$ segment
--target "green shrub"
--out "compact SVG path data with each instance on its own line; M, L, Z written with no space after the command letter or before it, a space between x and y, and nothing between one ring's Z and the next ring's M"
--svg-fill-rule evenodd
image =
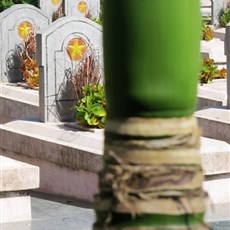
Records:
M0 12L3 11L8 8L15 4L26 4L24 3L30 4L36 6L37 6L37 0L1 0L0 3Z
M220 15L219 18L219 23L221 27L226 27L230 20L230 8L225 9Z
M207 26L205 21L202 21L202 40L208 41L212 40L214 36L214 32L212 28L209 26Z
M213 79L218 78L226 78L227 76L227 72L225 68L222 68L220 71L216 65L214 65L214 61L213 59L209 59L205 60L205 58L202 62L202 65L199 76L200 83L211 83Z
M83 86L82 88L84 97L76 103L78 104L72 108L76 111L76 118L80 123L81 124L85 126L89 126L95 128L102 128L105 126L106 114L106 102L105 95L104 86L100 84L91 84L88 86Z

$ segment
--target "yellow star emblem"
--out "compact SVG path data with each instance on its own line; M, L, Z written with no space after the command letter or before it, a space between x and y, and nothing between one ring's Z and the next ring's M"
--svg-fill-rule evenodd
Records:
M71 60L75 61L79 61L79 60L83 59L85 53L87 49L87 46L85 42L80 38L75 38L71 40L70 39L70 43L69 41L67 48L67 51L71 59Z
M60 0L52 0L52 4L54 5L58 5L60 2Z
M18 27L18 34L21 38L26 39L29 35L32 29L32 25L28 22L24 21L25 22L20 23Z
M78 7L77 7L79 12L81 13L85 13L87 9L87 7L88 7L86 2L85 1L81 1L78 3Z

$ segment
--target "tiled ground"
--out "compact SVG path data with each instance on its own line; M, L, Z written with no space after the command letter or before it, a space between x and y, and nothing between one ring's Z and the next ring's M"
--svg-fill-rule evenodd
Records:
M92 204L84 203L48 195L37 193L32 193L32 216L33 220L30 222L21 222L9 224L5 224L0 226L0 230L92 230L92 225L95 219L94 212L92 208ZM211 226L213 230L230 230L230 220L228 221L212 222ZM220 205L218 208L218 215L226 216L226 213L222 213L229 209L223 206L222 209Z
M0 226L0 230L90 230L95 218L93 209L91 204L65 199L53 196L36 193L32 193L32 222L21 222L8 224L4 224Z

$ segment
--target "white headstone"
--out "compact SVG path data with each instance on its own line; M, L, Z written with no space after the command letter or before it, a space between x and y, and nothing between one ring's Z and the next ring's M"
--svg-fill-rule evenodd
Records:
M219 18L221 11L223 11L225 9L227 2L227 0L211 0L212 2L212 24L216 26L220 25L219 24Z
M99 18L100 10L100 0L65 0L65 15L68 16L82 16L87 17L90 19L95 19Z
M64 0L39 0L38 3L39 1L39 6L43 12L44 12L48 15L50 15L48 16L54 19L52 20L56 20L58 17L58 15L63 15L64 11L63 8L64 4ZM70 0L66 0L68 1Z
M81 54L88 51L89 47L93 47L98 56L100 66L102 66L102 28L97 24L85 18L69 17L64 17L59 19L43 30L39 31L37 35L38 58L40 78L40 98L40 120L44 122L48 122L67 121L73 119L74 114L71 108L76 102L76 101L73 95L72 86L68 80L74 65L76 65L80 62L82 57L79 53L79 48ZM75 45L77 50L74 49Z
M8 9L0 13L0 72L1 82L16 82L22 80L21 73L19 69L21 65L18 55L16 53L17 48L21 44L23 44L23 40L27 37L32 27L36 27L37 29L46 27L50 21L49 17L44 14L41 10L31 5L25 4L18 4L20 5L15 5Z

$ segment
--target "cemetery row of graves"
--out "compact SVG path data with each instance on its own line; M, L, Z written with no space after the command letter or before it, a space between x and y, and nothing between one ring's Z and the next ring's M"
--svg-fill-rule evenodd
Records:
M100 128L104 127L106 115L106 105L103 82L102 26L97 23L101 16L99 0L39 0L37 6L25 4L14 5L0 13L0 79L3 95L0 99L4 106L0 107L0 111L11 118L1 126L0 150L4 156L34 165L39 166L40 170L40 179L38 169L34 170L34 185L27 186L26 189L32 189L40 187L39 191L91 201L97 190L98 172L102 166L103 140L103 131L84 132L66 127L59 121L75 121L76 117L82 124ZM230 179L225 176L229 174L229 144L220 142L214 139L230 142L228 133L229 123L224 124L224 118L213 125L209 122L204 132L205 136L213 139L205 139L205 144L201 149L205 175L209 178L205 185L214 203L228 203L229 195L227 185ZM217 66L217 62L207 53L200 75L201 83L208 83L217 78L226 78L226 56L223 65ZM222 106L223 100L204 98L201 108L217 103ZM226 53L229 63L230 57L230 46L226 45ZM211 27L203 26L204 33L209 33ZM220 113L227 108L222 107L218 111ZM218 148L219 144L223 146L220 153ZM227 39L229 35L229 28L227 28ZM221 79L224 83L226 86L226 79ZM226 38L226 44L230 43ZM200 117L204 122L208 121ZM230 107L230 100L227 100Z
M103 127L105 119L105 110L104 89L98 84L102 82L103 63L102 58L102 30L101 26L87 17L87 9L95 9L93 12L95 18L99 18L99 1L68 1L68 7L75 10L76 13L68 14L76 17L70 16L63 17L53 23L52 19L52 15L57 7L57 2L51 1L41 1L42 10L34 6L25 4L15 5L1 13L0 19L1 37L1 60L0 64L1 68L1 82L6 83L17 83L18 86L35 89L39 89L40 99L40 107L44 108L40 115L40 120L45 122L74 120L74 109L79 111L78 116L82 123L87 123L95 127ZM73 107L81 98L95 90L97 91L98 98L93 95L90 102L92 106L86 107L83 99L79 107ZM82 89L83 85L90 88Z
M40 127L41 122L30 123L32 119L46 123L75 120L75 110L78 110L78 119L82 120L82 124L90 124L94 127L103 127L105 122L105 102L104 89L101 83L103 78L102 37L102 26L96 22L100 17L100 4L99 0L69 1L39 0L39 7L27 4L16 4L6 9L0 13L0 79L1 88L0 93L0 116L1 129L0 150L1 172L1 184L0 193L4 192L4 196L0 198L1 207L5 214L0 216L0 224L4 223L31 220L31 206L30 195L20 192L38 188L42 192L73 197L85 200L91 200L96 191L97 173L101 166L100 155L94 156L95 152L99 153L102 146L102 136L95 138L91 133L87 134L76 132L72 132L67 128L50 127L47 123ZM29 130L20 131L16 128L12 133L5 133L4 115L9 124L20 123L27 119L21 127ZM76 101L80 101L79 106L75 107ZM84 100L84 96L90 96L87 101ZM28 136L20 135L28 132ZM35 130L41 132L35 135ZM56 140L49 141L55 136ZM12 195L9 200L7 195ZM10 144L7 148L4 144ZM3 138L7 138L7 143Z
M99 127L104 127L106 114L105 109L106 103L104 97L104 88L96 85L103 82L102 35L102 28L94 21L102 18L100 11L101 5L99 0L87 0L83 1L79 0L65 1L56 0L44 1L40 0L37 5L41 8L26 4L16 5L3 11L0 17L1 39L1 82L6 83L17 83L18 86L36 89L39 90L40 97L39 101L40 105L40 120L44 122L63 121L70 121L74 119L76 109L78 112L77 118L83 124ZM225 78L227 74L226 68L219 69L215 64L215 60L211 58L204 58L199 76L201 83L208 83L217 78ZM202 39L208 41L212 39L214 35L214 30L203 22L202 31ZM96 95L91 95L90 106L86 106L85 99L81 100L84 96L91 94L89 92L97 90ZM84 86L88 86L94 84L91 88L81 88ZM224 14L228 15L228 9L227 7ZM78 106L75 106L78 100ZM99 98L95 97L99 94Z

